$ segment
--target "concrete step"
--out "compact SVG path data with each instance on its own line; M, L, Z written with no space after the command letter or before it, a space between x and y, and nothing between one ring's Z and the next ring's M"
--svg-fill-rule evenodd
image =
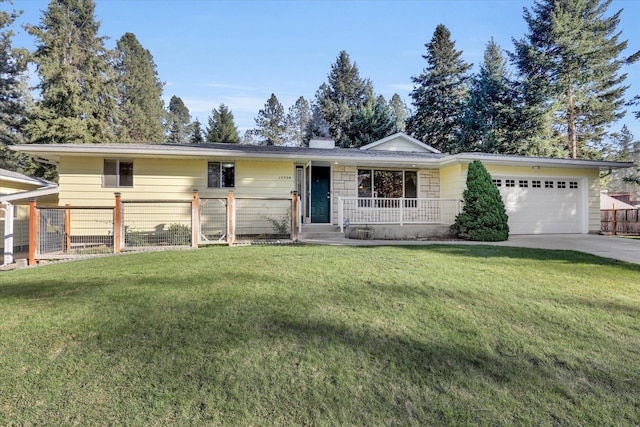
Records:
M307 224L302 226L302 231L299 236L299 240L308 240L327 239L334 238L343 237L343 235L340 231L339 227L332 224Z

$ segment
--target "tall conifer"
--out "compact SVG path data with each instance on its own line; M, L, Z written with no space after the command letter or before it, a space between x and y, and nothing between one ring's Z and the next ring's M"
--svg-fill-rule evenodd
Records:
M626 88L623 84L627 74L620 74L620 68L630 60L620 56L628 44L620 40L619 26L621 10L609 16L607 12L612 0L536 0L530 10L525 8L524 17L529 30L523 39L514 40L515 50L512 56L522 77L530 81L548 102L554 119L553 130L565 143L560 142L572 158L592 156L589 144L600 141L605 137L608 126L624 116L624 95Z
M26 128L30 142L37 143L94 143L111 142L115 140L115 131L118 121L117 94L114 71L111 65L111 53L104 47L105 37L98 35L100 24L94 17L95 5L94 0L52 0L42 15L39 25L28 25L26 30L36 38L36 48L31 57L40 77L39 89L41 97L36 104L32 119Z
M237 128L234 122L234 118L233 114L225 104L221 103L217 109L214 108L211 115L208 120L208 127L206 133L206 141L212 143L220 142L227 143L240 143L240 139Z
M408 131L414 137L442 151L451 153L459 151L457 144L459 129L459 119L467 94L466 82L469 77L466 72L472 67L461 58L462 52L455 49L455 42L451 40L451 34L447 27L442 24L438 25L430 42L425 45L428 53L422 57L427 61L427 65L419 76L411 78L415 87L410 94L415 111L414 115L408 121Z
M119 135L119 142L162 142L163 136L163 127L164 107L162 99L163 84L158 78L156 67L150 52L141 45L134 34L126 33L116 43L116 68L118 75L119 104L121 115Z

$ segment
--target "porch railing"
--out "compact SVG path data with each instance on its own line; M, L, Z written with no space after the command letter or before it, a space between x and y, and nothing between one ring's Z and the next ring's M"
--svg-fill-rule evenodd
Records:
M339 197L339 217L340 231L344 232L344 227L347 222L351 225L362 224L397 224L401 225L408 224L452 224L460 209L460 201L456 199L426 198L373 198Z

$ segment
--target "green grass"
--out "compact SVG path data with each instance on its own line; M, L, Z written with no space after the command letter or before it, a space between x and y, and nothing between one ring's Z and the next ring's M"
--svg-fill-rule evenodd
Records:
M319 247L309 246L215 247L198 250L135 254L62 263L0 274L0 425L465 425L640 425L640 266L577 253L484 246L437 245L420 247Z

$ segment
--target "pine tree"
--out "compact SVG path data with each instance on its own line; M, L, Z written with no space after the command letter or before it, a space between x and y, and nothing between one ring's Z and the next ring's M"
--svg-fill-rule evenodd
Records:
M232 113L224 103L221 103L218 109L213 109L211 115L208 120L208 127L206 131L206 141L212 143L218 142L231 143L240 143L240 139L237 128L234 122L234 117Z
M318 138L331 138L330 133L329 124L325 121L319 106L315 102L311 106L311 117L304 131L303 140L303 146L308 146L311 139Z
M141 45L134 34L126 32L117 42L115 51L116 55L115 63L118 74L119 104L121 115L119 134L119 142L162 142L164 133L163 127L164 107L162 99L163 83L159 81L156 66L150 52Z
M484 55L484 61L480 66L479 73L473 77L471 81L468 102L465 107L461 123L462 130L459 143L461 151L470 152L480 151L480 152L524 155L528 150L535 128L531 129L529 121L524 119L516 84L512 81L507 70L507 62L500 48L492 38L487 45Z
M497 188L492 181L491 176L480 161L476 160L469 165L467 174L466 187L463 193L464 204L462 212L456 217L455 222L451 227L458 237L466 240L479 241L503 241L508 239L509 230L508 219L502 198Z
M26 86L26 64L18 53L12 47L13 32L11 28L21 12L0 11L0 168L12 170L18 170L17 157L8 147L15 144L22 143L23 139L21 131L27 116L27 105L29 101L29 96Z
M530 10L525 8L524 15L529 31L522 40L514 40L515 51L512 55L520 74L534 85L548 101L552 113L554 132L566 141L563 145L573 158L593 156L588 143L602 141L610 124L623 117L624 93L626 89L623 83L627 75L619 73L623 64L633 61L629 58L620 58L621 54L627 45L627 41L619 41L620 33L617 28L622 10L608 17L606 12L612 0L536 0Z
M341 51L335 63L331 67L331 71L328 76L328 82L321 85L316 95L316 102L322 113L324 120L328 123L331 135L340 146L345 147L351 146L353 141L349 141L348 135L352 133L351 129L353 112L359 110L366 102L368 97L373 91L371 82L367 79L361 79L356 63L351 64L349 56L345 51Z
M41 80L38 86L41 98L36 103L32 118L25 130L31 143L94 143L111 142L115 140L115 132L118 122L117 93L114 70L111 64L111 53L104 47L105 37L98 36L100 23L94 18L95 4L93 0L56 0L49 3L48 9L44 11L39 25L26 26L28 33L36 38L36 48L31 56Z
M406 132L406 123L409 116L409 111L405 103L396 92L392 97L389 103L389 108L390 108L392 117L395 123L396 128L398 132Z
M176 143L181 144L188 143L190 130L190 115L188 109L180 97L174 96L170 99L168 111L166 115L166 125L168 132L166 139L166 142L171 143Z
M286 119L287 138L290 145L299 146L304 146L304 136L312 114L310 104L302 95L289 110Z
M192 131L190 139L190 143L196 144L200 144L205 142L205 140L203 136L203 131L202 126L198 119L196 118L192 125Z
M612 171L610 175L602 177L601 181L608 190L614 192L635 192L640 191L640 173L640 140L635 140L634 136L625 124L620 132L611 134L612 143L607 145L608 149L604 156L607 160L611 160L627 162L633 162L636 166L631 168L617 169Z
M410 94L415 111L414 115L408 121L408 131L416 138L444 152L455 152L459 151L457 144L459 129L459 116L462 110L467 95L466 82L469 78L466 73L472 66L461 59L462 52L455 50L455 42L451 40L450 31L441 24L436 27L432 40L425 45L428 54L422 56L427 62L427 66L418 77L411 77L415 87Z
M396 122L386 101L382 95L375 98L372 94L368 100L360 109L355 111L352 116L352 124L350 127L349 141L351 141L350 147L358 148L384 138L392 134L397 132Z
M286 126L284 108L273 92L265 104L264 108L259 111L258 116L255 120L257 128L254 131L255 134L264 145L283 145L286 137Z

